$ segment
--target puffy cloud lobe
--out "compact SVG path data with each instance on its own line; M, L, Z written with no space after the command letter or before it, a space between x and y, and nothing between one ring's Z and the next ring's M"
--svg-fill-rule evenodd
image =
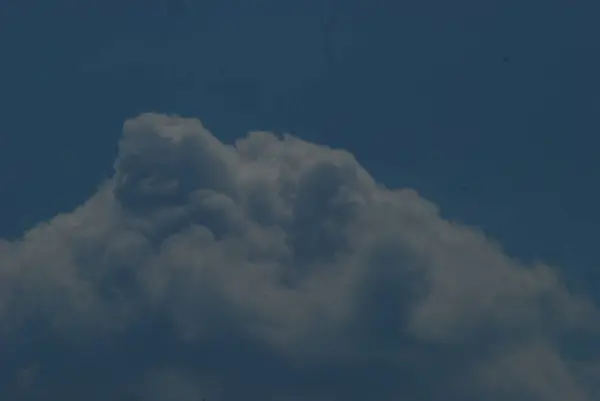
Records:
M566 289L557 270L544 264L526 266L504 254L500 246L475 229L442 219L436 206L409 189L389 189L375 182L349 152L309 143L288 135L254 132L230 145L223 144L194 119L146 113L125 123L113 178L99 186L97 193L79 208L32 229L16 242L0 242L0 306L1 340L12 345L14 361L20 361L26 346L42 353L39 338L53 344L69 344L63 356L65 375L81 362L81 350L106 349L104 357L96 353L83 359L96 366L110 363L106 356L136 358L136 362L120 364L117 377L95 367L96 378L72 394L115 398L122 387L156 401L175 396L197 398L210 381L211 396L225 401L242 395L276 400L293 399L456 399L591 400L600 397L595 382L598 358L577 356L576 345L597 336L595 305ZM42 380L53 359L35 354L28 356L37 367L35 380ZM69 382L48 373L48 381L64 399Z

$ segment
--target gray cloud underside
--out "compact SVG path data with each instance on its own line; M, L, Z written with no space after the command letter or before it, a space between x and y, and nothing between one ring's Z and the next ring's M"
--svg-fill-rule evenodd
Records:
M500 246L476 229L442 219L436 206L410 189L389 189L377 183L348 152L264 132L252 132L232 145L223 144L194 119L146 113L125 123L113 177L99 186L97 193L76 210L35 226L16 242L0 241L0 339L8 351L1 367L0 387L16 399L77 400L197 400L204 396L213 401L254 400L302 401L351 400L491 400L590 401L600 399L597 308L587 297L568 290L557 269L542 263L527 266L506 255Z

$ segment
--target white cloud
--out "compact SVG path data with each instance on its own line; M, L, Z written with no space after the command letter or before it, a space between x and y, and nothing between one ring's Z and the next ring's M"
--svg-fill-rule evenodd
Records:
M411 397L417 401L436 399L504 399L498 393L525 400L591 400L600 397L589 376L595 363L570 356L576 344L597 335L597 310L589 300L566 289L558 270L544 264L524 265L505 254L499 245L476 229L442 219L436 206L410 189L388 189L375 182L348 152L306 142L294 137L254 131L231 146L222 143L205 129L198 120L147 113L125 123L113 178L99 186L98 192L78 209L36 226L16 242L0 242L0 335L8 344L26 336L33 323L40 336L72 342L74 352L110 342L123 345L148 322L159 321L175 330L167 336L181 354L206 347L220 337L227 344L253 344L253 352L227 353L230 363L243 365L246 358L264 358L276 383L258 375L248 393L273 399L317 399L360 398L361 391L375 392L371 398ZM186 380L168 379L195 397L206 374L241 375L234 367L215 364L214 368L181 361ZM142 378L171 362L160 356L149 331L144 362L125 366L120 382ZM374 374L371 385L366 379L317 384L306 377L337 378L365 371ZM305 377L304 386L294 386L293 375ZM219 399L234 399L235 392L220 392ZM234 379L219 377L222 386ZM43 366L36 376L44 377Z

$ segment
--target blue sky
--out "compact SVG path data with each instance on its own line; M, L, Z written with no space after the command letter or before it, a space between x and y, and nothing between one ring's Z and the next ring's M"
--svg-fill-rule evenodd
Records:
M595 242L600 219L598 139L600 100L599 5L591 1L507 1L475 0L406 2L338 0L320 1L182 1L182 12L165 0L20 2L3 0L0 10L0 47L3 51L0 73L2 132L0 139L0 181L4 183L0 203L0 236L12 240L36 224L73 209L97 192L98 184L112 176L125 121L145 112L173 113L196 118L222 142L230 143L252 130L290 132L306 141L348 150L375 179L390 188L410 187L439 207L443 216L479 228L503 245L509 254L527 262L538 259L560 267L570 284L593 296L600 284Z

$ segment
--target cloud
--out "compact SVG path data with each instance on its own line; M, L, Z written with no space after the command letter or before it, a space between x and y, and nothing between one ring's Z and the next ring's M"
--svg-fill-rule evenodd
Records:
M37 225L16 242L0 241L0 341L9 347L4 385L14 395L26 383L32 397L42 390L48 399L112 400L127 393L150 400L191 399L209 393L213 400L261 399L274 400L402 399L425 400L591 400L600 398L597 384L600 358L593 344L598 337L598 309L588 298L567 288L559 269L542 263L526 265L509 256L480 230L441 218L438 208L411 189L389 189L376 182L349 152L303 141L293 136L254 131L232 144L221 143L196 119L145 113L125 123L112 178L98 186L98 192L77 209ZM35 366L35 375L25 374L29 366Z

